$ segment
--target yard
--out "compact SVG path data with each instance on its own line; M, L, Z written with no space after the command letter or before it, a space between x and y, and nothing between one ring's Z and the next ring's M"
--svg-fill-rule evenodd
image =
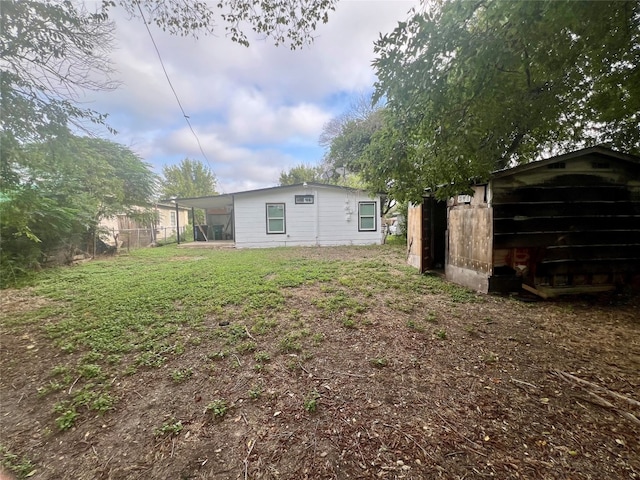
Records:
M1 291L0 418L2 463L20 479L287 479L354 478L459 479L465 478L640 479L640 303L638 297L618 295L534 303L514 298L476 295L433 276L422 276L405 264L405 247L388 245L369 247L303 248L252 250L183 250L168 246L43 272L32 286Z

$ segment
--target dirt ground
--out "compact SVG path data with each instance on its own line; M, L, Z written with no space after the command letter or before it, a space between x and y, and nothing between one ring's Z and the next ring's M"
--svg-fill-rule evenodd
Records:
M38 396L36 388L48 382L51 367L70 356L53 347L40 329L32 324L16 329L0 327L0 426L5 449L32 462L37 479L428 479L640 479L640 299L618 295L533 302L494 296L482 296L475 302L456 302L443 293L416 296L410 304L397 305L393 291L372 300L358 328L345 328L320 312L312 300L325 295L319 285L287 289L286 306L300 311L300 322L323 334L323 341L305 346L304 352L278 353L274 336L270 360L260 368L249 354L213 361L208 343L190 344L184 355L173 359L164 367L112 378L113 394L119 399L114 411L85 419L69 431L59 433L53 425L52 398ZM30 290L0 291L4 319L16 311L43 306L48 300L34 296ZM224 416L214 417L205 405L215 398L227 399L228 409ZM180 384L172 382L167 371L191 367L193 376ZM179 420L183 428L176 434L154 435L157 426ZM224 327L213 317L205 325L213 332ZM420 327L412 319L429 319Z

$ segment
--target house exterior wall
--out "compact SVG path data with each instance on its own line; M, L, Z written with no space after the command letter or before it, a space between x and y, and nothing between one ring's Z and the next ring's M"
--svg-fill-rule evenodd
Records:
M171 221L172 217L175 219L176 206L157 204L153 207L157 215L157 222L155 226L155 235L150 227L146 227L136 222L135 220L124 214L120 214L105 218L100 221L99 228L104 232L101 236L101 240L110 245L114 245L118 237L119 242L123 242L124 235L128 235L132 232L136 233L137 240L139 231L144 231L142 243L148 244L157 239L159 240L176 234L177 228L177 224ZM177 217L181 232L184 232L186 226L190 220L190 209L186 208L179 208ZM144 209L137 207L141 211Z
M480 292L487 293L489 286L489 278L492 272L492 213L488 202L486 186L482 185L474 187L474 196L460 195L449 200L448 205L448 244L445 269L446 279Z
M172 212L176 211L175 207L161 205L157 205L156 210L158 217L157 228L162 229L168 229L169 234L175 234L176 225L171 223ZM178 210L178 219L181 230L188 224L190 223L190 209L180 208Z
M365 245L382 243L379 196L371 197L364 192L349 189L326 186L312 185L306 187L302 186L295 186L238 194L234 196L235 243L237 248L245 248L289 246ZM267 224L266 207L267 203L282 203L285 207L285 233L267 233ZM375 231L358 231L358 202L375 202ZM314 203L300 204L295 202L296 195L314 195Z

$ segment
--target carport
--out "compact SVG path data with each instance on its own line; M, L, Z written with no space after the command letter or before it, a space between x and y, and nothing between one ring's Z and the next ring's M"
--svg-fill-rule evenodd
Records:
M193 237L196 242L223 242L227 243L235 240L234 221L234 194L223 194L219 195L191 198L176 198L171 200L175 205L177 209L181 207L190 207L193 230ZM205 211L205 224L196 224L195 209L200 209Z

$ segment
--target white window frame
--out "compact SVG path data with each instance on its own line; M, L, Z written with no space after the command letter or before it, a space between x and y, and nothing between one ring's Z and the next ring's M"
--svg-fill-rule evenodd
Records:
M170 225L171 227L175 227L176 225L176 212L174 211L170 211Z
M266 203L266 234L286 234L286 203L276 202L278 203ZM273 206L282 207L282 217L269 216L269 207ZM282 220L282 230L272 230L270 227L270 220Z
M303 195L295 195L295 204L299 204L304 205L314 204L314 195L310 194L307 194Z
M364 202L358 202L358 231L364 232L375 231L377 230L377 221L376 217L377 213L377 202L373 201L368 201ZM362 228L362 220L366 218L366 219L373 218L373 228ZM363 215L362 208L365 205L373 205L373 215Z

